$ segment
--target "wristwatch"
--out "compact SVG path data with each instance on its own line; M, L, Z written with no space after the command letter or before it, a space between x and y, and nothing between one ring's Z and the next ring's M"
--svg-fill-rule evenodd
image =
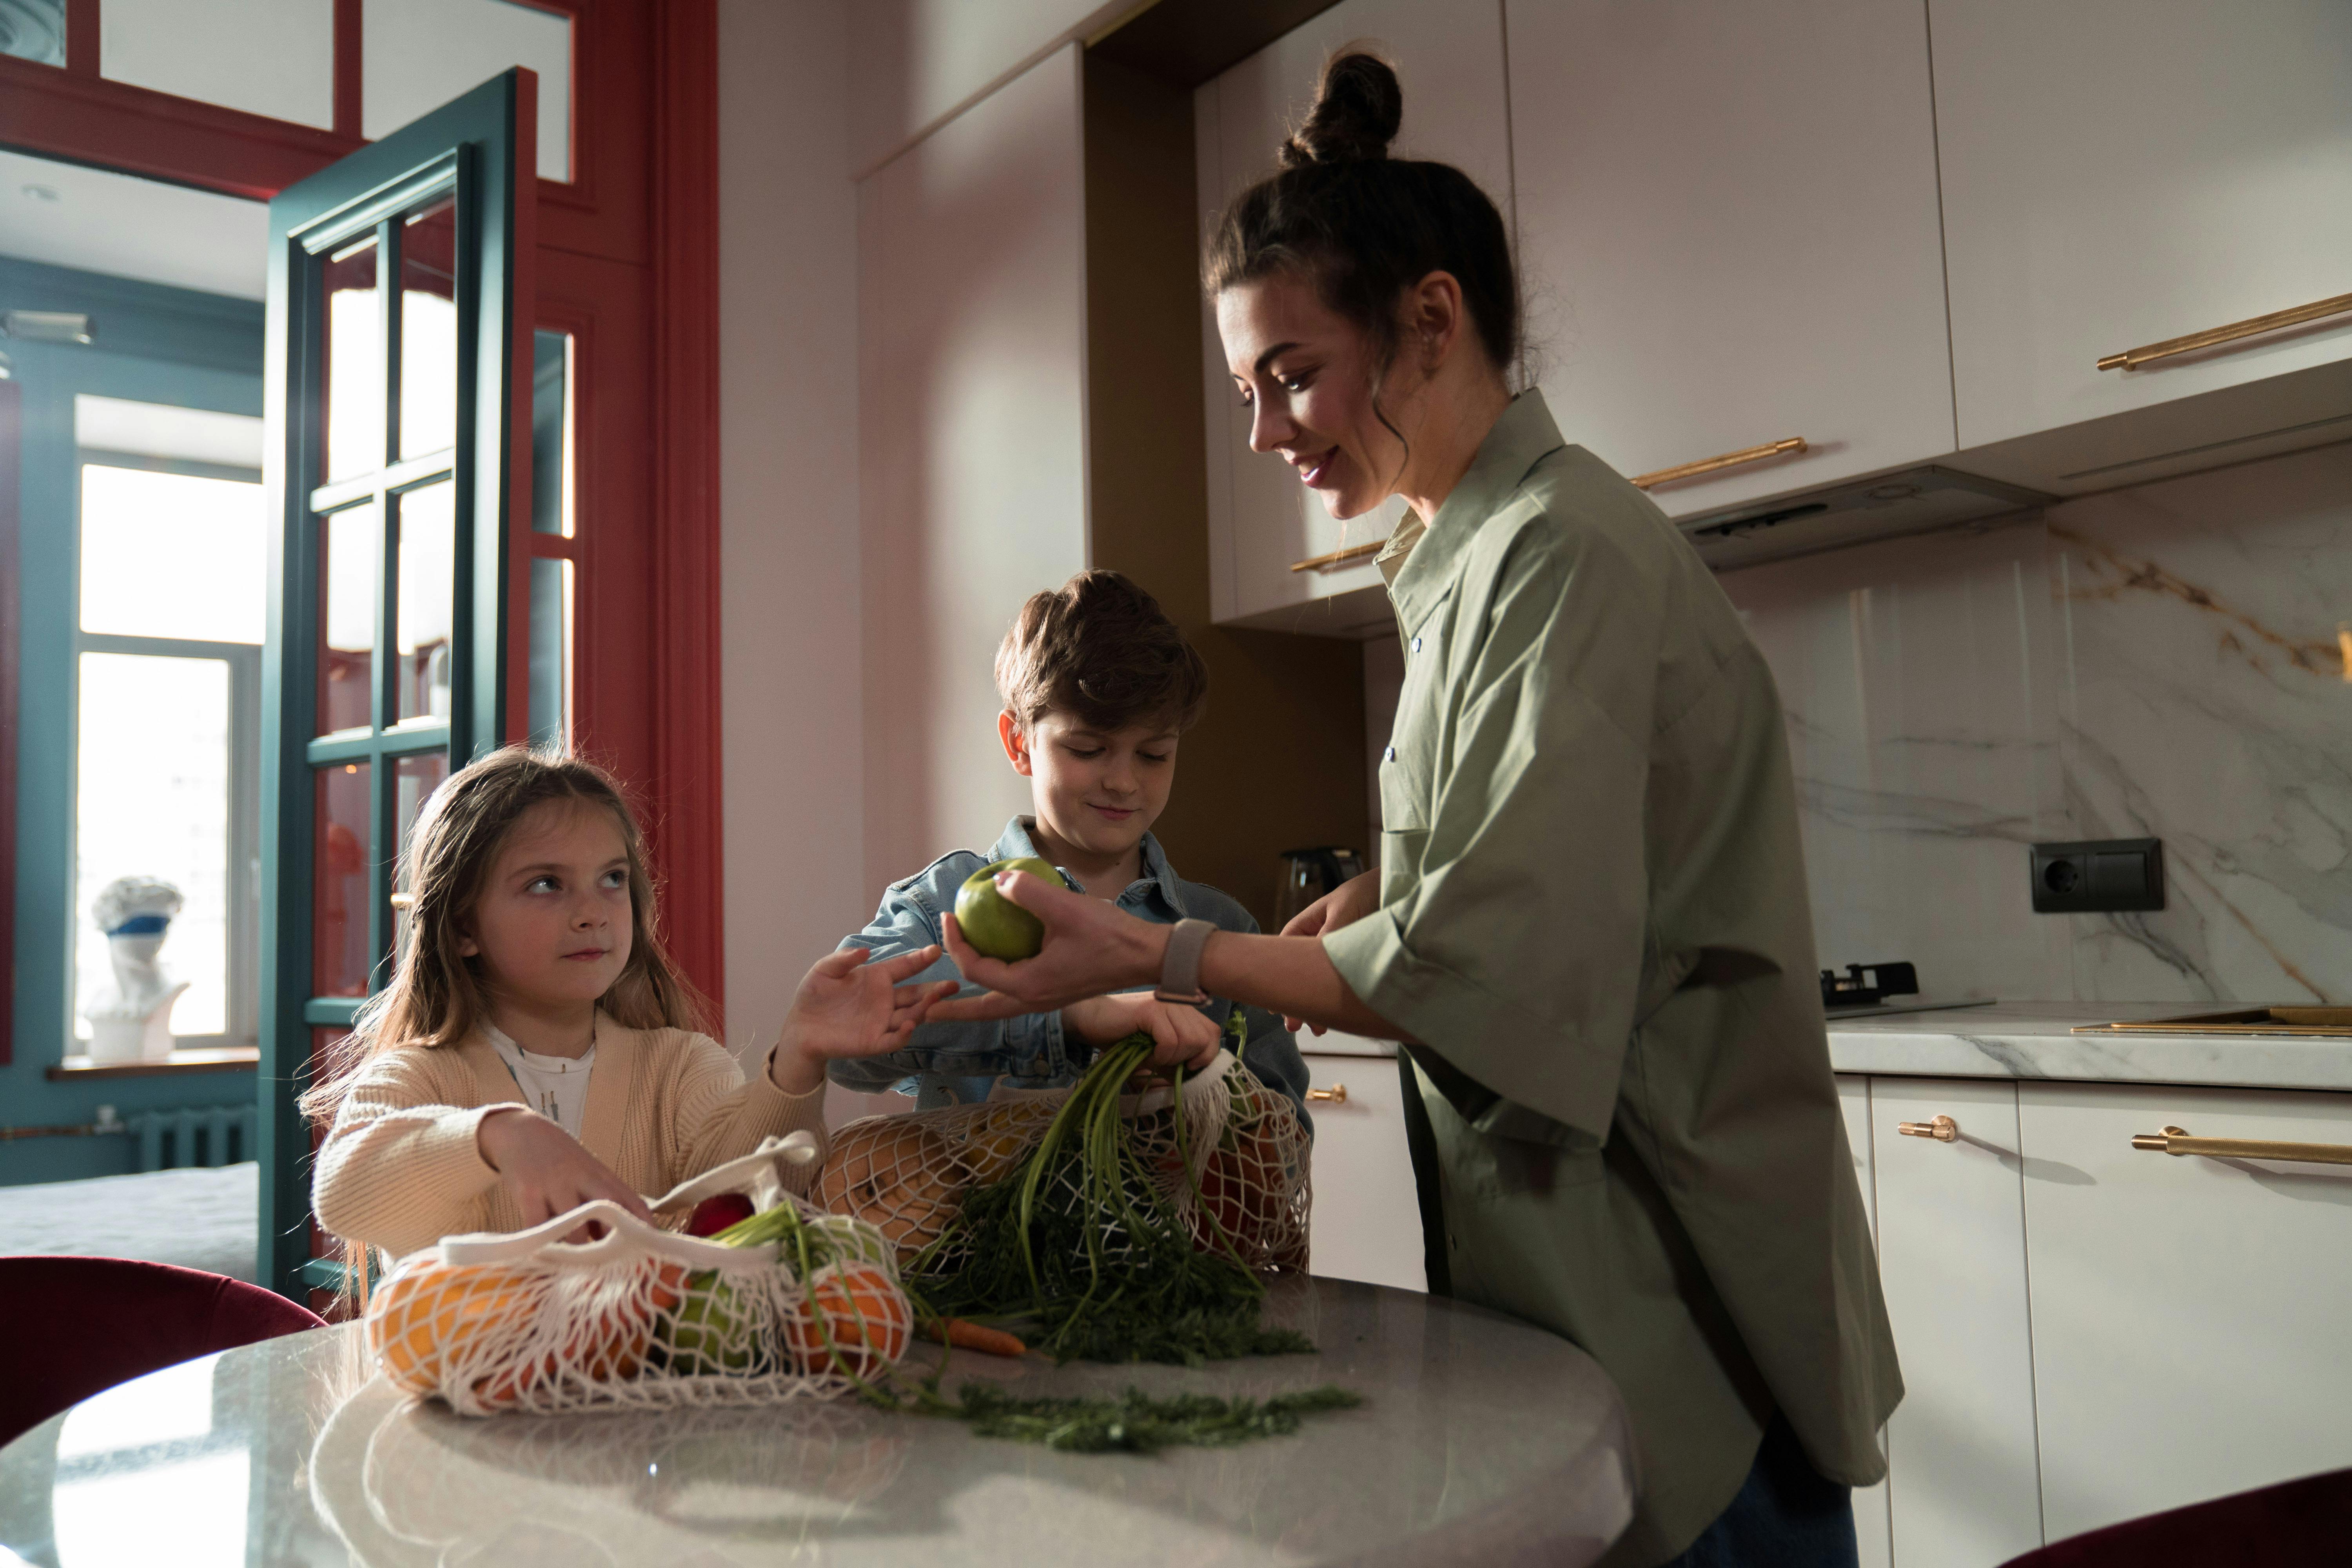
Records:
M1211 1000L1199 984L1202 955L1209 936L1218 929L1211 922L1197 919L1184 919L1174 924L1166 945L1159 984L1152 995L1156 1001L1199 1005Z

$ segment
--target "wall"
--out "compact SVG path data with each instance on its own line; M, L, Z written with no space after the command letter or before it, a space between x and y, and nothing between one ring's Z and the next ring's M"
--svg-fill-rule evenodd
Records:
M1738 573L1722 580L1775 669L1788 712L1822 963L1913 959L1935 993L2052 999L2296 1002L2352 1000L2352 649L2344 627L2352 593L2352 444L2063 502L2023 526L1901 541ZM2155 912L2060 917L2030 912L2026 847L2035 840L2146 836L2164 839L2168 907Z
M1022 600L1086 565L1085 290L1078 48L1074 44L1043 61L864 179L857 194L857 432L863 622L865 873L872 892L958 847L986 848L1029 795L1003 757L994 731L993 652Z
M861 858L863 695L858 656L856 206L847 146L847 7L838 1L778 5L765 0L719 0L719 44L723 768L729 1037L739 1053L772 1041L804 967L871 915L876 891Z
M1156 831L1179 873L1232 893L1265 924L1271 921L1282 849L1340 844L1368 853L1360 649L1353 642L1212 626L1204 437L1201 412L1192 95L1096 57L1086 64L1087 331L1092 562L1125 572L1150 589L1202 654L1213 683L1207 716L1181 742L1178 784Z
M861 176L958 111L1010 80L1072 38L1084 40L1136 8L1135 0L865 0L851 10L849 72L852 166Z

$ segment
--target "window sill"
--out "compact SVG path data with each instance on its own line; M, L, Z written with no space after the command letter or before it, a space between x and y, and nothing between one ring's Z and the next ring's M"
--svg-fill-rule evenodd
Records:
M68 1055L44 1071L47 1079L53 1081L231 1072L255 1069L257 1065L258 1047L247 1046L215 1048L186 1048L174 1051L167 1061L94 1061L87 1055Z

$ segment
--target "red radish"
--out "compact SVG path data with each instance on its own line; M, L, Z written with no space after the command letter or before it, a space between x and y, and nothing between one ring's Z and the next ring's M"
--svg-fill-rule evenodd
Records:
M692 1211L686 1228L687 1234L699 1237L711 1237L752 1215L755 1211L752 1202L747 1195L738 1193L726 1193L699 1201Z

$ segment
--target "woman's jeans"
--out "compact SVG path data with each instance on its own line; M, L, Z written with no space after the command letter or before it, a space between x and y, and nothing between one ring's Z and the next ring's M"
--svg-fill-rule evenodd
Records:
M1776 1411L1746 1480L1728 1506L1689 1546L1664 1568L1858 1568L1857 1543L1849 1488L1828 1480L1814 1469L1784 1416Z

